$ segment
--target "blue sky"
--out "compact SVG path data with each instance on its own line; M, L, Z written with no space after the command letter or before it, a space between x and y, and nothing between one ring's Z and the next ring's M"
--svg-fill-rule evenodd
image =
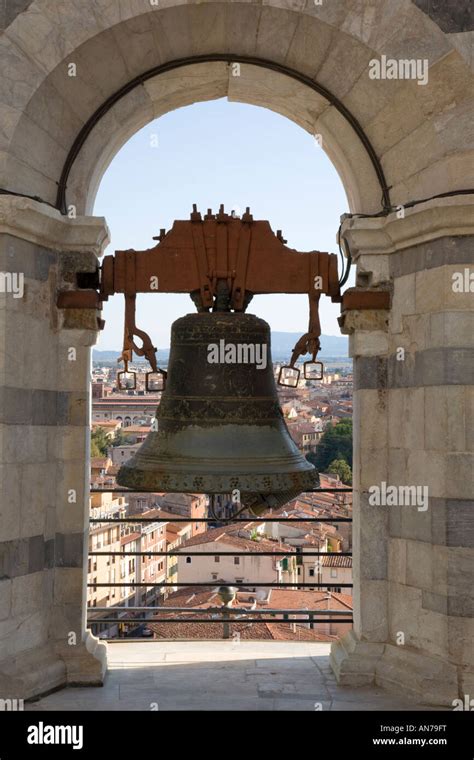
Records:
M340 215L349 210L344 190L336 171L313 137L288 119L260 107L218 100L193 105L173 111L152 122L132 137L114 158L103 177L96 200L94 214L106 216L113 238L107 252L126 248L144 249L154 246L152 238L163 227L169 229L174 219L187 219L194 202L202 212L209 208L216 210L222 202L227 210L244 210L248 204L255 219L268 219L274 230L282 229L289 246L301 250L321 250L337 253L336 236ZM180 294L140 295L137 306L137 325L149 333L157 349L169 346L170 325L176 318L194 310L190 297ZM307 328L308 313L306 296L280 295L255 296L248 311L268 320L273 330L304 333ZM96 347L100 350L120 349L123 335L123 297L117 294L104 305L105 328ZM340 308L323 295L320 310L323 334L339 335L337 318Z

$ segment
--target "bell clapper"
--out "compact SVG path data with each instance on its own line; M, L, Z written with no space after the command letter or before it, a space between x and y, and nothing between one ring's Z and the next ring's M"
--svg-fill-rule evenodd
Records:
M217 516L216 512L216 508L217 498L218 494L211 494L209 498L209 512L211 517L217 522L230 523L243 512L247 509L246 505L242 506L237 512L228 517L221 516Z

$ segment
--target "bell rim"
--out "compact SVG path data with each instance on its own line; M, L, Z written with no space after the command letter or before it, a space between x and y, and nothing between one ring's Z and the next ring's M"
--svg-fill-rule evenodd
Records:
M117 484L133 490L153 491L175 493L200 493L219 494L230 493L234 490L239 490L242 494L256 491L266 494L282 492L297 489L301 492L312 489L319 484L319 473L314 467L297 472L285 473L268 473L268 471L259 473L219 474L212 473L204 474L193 473L188 470L186 475L176 471L168 473L131 468L123 464L117 475Z

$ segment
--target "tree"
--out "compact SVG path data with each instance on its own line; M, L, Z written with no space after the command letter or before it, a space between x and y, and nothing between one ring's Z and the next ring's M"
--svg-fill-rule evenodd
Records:
M91 439L90 453L90 457L93 458L98 458L102 456L102 455L95 441Z
M312 464L320 471L325 472L334 460L344 460L352 469L352 419L348 418L339 421L335 427L331 426L327 428L320 441L315 452L307 457Z
M312 451L309 451L305 456L306 460L316 467L316 453Z
M329 473L337 474L342 482L347 485L352 485L352 473L351 468L345 460L341 459L335 459L330 464L328 468Z
M105 430L101 427L97 427L92 431L91 436L91 457L101 457L106 456L108 447L110 446L110 441Z
M115 434L111 442L110 443L115 447L121 446L130 443L130 440L124 432L122 428L119 428Z

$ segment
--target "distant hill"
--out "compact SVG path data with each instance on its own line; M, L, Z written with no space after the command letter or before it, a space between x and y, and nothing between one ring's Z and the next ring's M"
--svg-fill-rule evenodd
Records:
M272 355L274 359L288 356L292 351L297 341L302 335L298 333L288 332L280 332L276 331L271 333L272 349ZM321 335L320 339L321 345L320 357L348 357L348 338L345 336L333 336Z
M109 350L99 350L93 349L92 356L93 361L100 363L102 362L107 363L112 362L116 362L121 354L121 352Z
M286 332L278 332L272 332L271 338L272 342L272 356L274 360L287 359L290 355L296 342L302 335L298 333ZM321 343L321 351L319 356L324 357L347 357L348 353L348 338L345 336L330 336L322 335L320 339ZM93 349L93 361L100 363L116 362L121 352L112 350L104 351ZM159 347L158 352L159 361L167 360L169 356L169 348L164 349Z

